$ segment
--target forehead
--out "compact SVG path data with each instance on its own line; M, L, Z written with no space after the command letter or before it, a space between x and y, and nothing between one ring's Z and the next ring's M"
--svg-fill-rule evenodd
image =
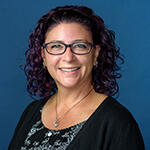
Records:
M49 30L48 31L46 34L45 42L49 42L58 40L61 41L68 43L69 43L76 40L82 40L86 41L93 42L92 35L89 29L85 26L79 23L74 23L74 22L72 23L61 23L53 27Z

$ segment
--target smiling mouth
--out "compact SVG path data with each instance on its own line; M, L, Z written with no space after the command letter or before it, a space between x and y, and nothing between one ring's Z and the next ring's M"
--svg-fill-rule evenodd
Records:
M77 67L73 68L58 68L63 71L69 71L67 72L71 71L75 71L79 69L80 69L80 67Z

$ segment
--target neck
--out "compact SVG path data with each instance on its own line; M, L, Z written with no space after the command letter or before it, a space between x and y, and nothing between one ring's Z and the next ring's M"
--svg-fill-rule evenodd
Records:
M77 88L71 89L73 88L63 88L65 87L61 88L58 88L57 96L58 104L59 105L64 105L64 104L69 107L70 106L74 105L74 104L86 95L87 95L87 93L94 87L90 84L86 84L86 85L81 86ZM88 97L92 94L90 92L90 95Z

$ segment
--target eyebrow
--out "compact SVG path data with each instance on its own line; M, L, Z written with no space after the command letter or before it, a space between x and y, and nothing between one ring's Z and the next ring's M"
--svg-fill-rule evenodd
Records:
M78 39L76 40L71 41L71 43L78 42L91 42L86 40L80 39ZM56 42L65 43L64 41L58 40L54 40L46 43Z

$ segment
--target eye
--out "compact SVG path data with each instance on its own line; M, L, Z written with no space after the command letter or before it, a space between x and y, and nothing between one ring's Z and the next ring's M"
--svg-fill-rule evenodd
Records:
M78 50L83 50L88 49L88 44L84 43L77 43L73 45L73 49Z
M59 44L51 44L50 47L52 49L62 49L63 47L63 45Z

